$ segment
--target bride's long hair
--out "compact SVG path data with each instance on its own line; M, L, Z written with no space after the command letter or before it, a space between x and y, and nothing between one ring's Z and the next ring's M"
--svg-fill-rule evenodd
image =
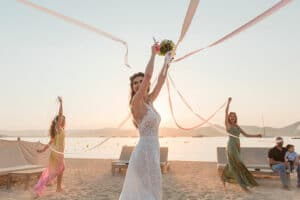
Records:
M133 98L134 97L136 93L133 88L134 82L134 80L138 77L143 77L144 79L145 74L143 72L139 72L134 74L130 77L130 96L129 105L131 105ZM136 128L138 128L138 127L137 123L133 120L133 123ZM148 89L148 93L150 90L150 86Z

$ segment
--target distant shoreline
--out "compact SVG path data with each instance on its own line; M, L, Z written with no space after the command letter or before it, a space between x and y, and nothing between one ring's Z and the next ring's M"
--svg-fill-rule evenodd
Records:
M138 129L128 129L106 128L102 129L81 129L83 130L66 129L66 134L70 137L139 137ZM300 121L294 123L284 127L280 128L267 127L249 126L241 126L246 132L250 134L254 134L261 133L265 137L285 136L294 137L300 137ZM182 130L177 128L160 128L159 133L160 137L216 137L227 136L223 133L211 126L209 127L202 127L198 129L189 131ZM0 130L0 137L48 137L48 130L22 130L10 131ZM214 125L219 128L224 129L224 127L218 125Z

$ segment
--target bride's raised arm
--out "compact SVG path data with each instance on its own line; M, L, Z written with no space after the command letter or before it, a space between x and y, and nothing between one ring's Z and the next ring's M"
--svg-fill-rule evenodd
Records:
M165 82L167 76L167 72L169 68L170 64L170 63L172 60L171 56L171 52L168 52L165 57L165 60L163 66L159 75L157 83L154 88L152 92L151 92L149 96L149 100L152 102L156 101L155 100L158 96L161 90L163 85Z

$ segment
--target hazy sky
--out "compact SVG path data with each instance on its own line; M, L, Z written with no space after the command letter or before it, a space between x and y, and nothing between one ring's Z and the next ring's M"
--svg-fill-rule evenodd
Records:
M127 69L123 63L124 49L120 44L25 6L14 1L0 1L0 27L1 31L0 44L0 89L1 93L0 108L0 129L16 130L21 129L46 129L57 110L56 95L63 95L68 129L115 127L127 115L128 107L129 83L128 77L134 72L143 71L149 58L153 35L159 40L166 39L177 40L189 1L159 0L144 1L136 0L121 1L81 0L34 0L34 2L98 27L120 37L129 43L129 60L134 69ZM205 116L209 115L230 96L233 96L232 109L238 113L240 124L255 125L262 125L262 113L267 126L280 127L299 120L300 103L300 62L299 58L300 46L300 1L294 1L289 5L257 25L220 45L210 49L172 66L170 71L178 87L199 113ZM182 55L187 52L206 45L243 24L274 4L276 0L229 0L225 1L213 0L202 0L187 35L178 50L176 55ZM163 119L162 126L174 127L167 104L166 88L164 88L160 97L155 104ZM198 122L185 108L176 95L175 99L177 120L188 126ZM163 58L157 57L155 68L155 77L160 69ZM223 123L224 114L223 110L212 122ZM130 121L126 127L132 127Z

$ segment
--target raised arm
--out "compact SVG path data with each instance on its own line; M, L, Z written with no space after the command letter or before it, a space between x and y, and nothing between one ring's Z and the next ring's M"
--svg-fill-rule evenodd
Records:
M225 111L225 123L226 131L228 129L229 125L228 117L230 104L232 100L231 96L230 98L229 96L227 103L227 105Z
M260 134L256 134L252 135L248 134L240 127L239 128L243 136L244 135L246 137L262 137L262 135Z
M145 73L145 77L144 75L143 81L140 87L134 97L132 103L141 102L139 101L143 100L144 95L147 91L150 85L150 81L153 73L154 64L156 53L156 46L159 44L154 44L152 47L151 52L151 56L146 68Z
M161 90L163 85L165 82L167 76L167 72L169 68L170 64L170 63L172 60L171 56L171 52L170 52L166 54L164 63L160 73L158 79L157 83L153 90L149 96L151 102L154 102L155 100L158 96Z
M58 96L59 106L59 110L58 115L59 117L58 118L59 124L62 124L63 118L63 106L62 97Z
M59 106L59 115L62 116L63 114L63 108L62 101L62 97L58 96L58 100L60 105Z

